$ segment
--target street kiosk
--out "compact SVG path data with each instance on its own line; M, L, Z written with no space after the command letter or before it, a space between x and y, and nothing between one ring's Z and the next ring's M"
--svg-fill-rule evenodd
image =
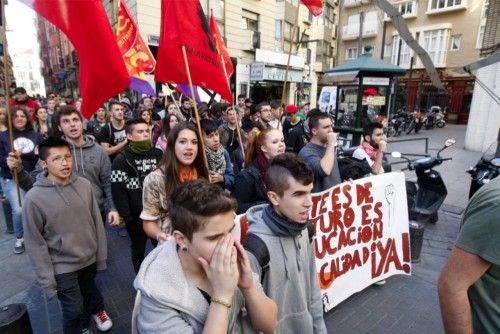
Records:
M348 62L326 71L320 83L324 85L337 85L336 106L334 112L335 130L352 139L352 145L359 145L361 139L363 126L372 121L380 121L389 117L389 110L391 102L391 87L393 87L393 77L405 74L406 70L402 68L373 57L372 52L372 46L367 45L364 50L365 52L356 59Z

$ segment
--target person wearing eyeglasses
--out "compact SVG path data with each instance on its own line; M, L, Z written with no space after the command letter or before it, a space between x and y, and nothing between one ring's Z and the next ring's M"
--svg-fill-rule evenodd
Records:
M97 270L106 270L107 248L106 236L98 204L89 181L73 173L73 156L68 142L60 138L51 137L39 144L40 162L45 172L38 177L33 187L26 195L23 205L23 215L26 251L36 272L38 282L49 298L57 296L61 303L63 328L63 333L87 333L90 325L91 314L99 330L106 331L112 327L112 322L104 310L103 298L94 280Z

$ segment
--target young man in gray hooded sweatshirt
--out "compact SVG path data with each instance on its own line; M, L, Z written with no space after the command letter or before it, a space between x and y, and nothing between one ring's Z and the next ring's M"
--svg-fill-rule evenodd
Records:
M105 219L105 212L108 212L107 220L111 225L118 224L119 220L119 216L112 199L111 184L110 178L111 172L111 163L106 151L89 137L83 134L83 123L81 114L72 106L62 106L57 114L56 120L59 131L61 131L64 139L69 142L73 157L73 168L76 175L83 177L90 181L93 192L97 200L103 219Z
M266 295L275 301L278 307L278 323L274 333L282 334L299 333L326 333L326 328L323 317L323 310L322 299L316 273L314 244L312 240L313 229L308 226L309 212L312 206L313 171L292 153L286 153L277 156L271 160L266 176L267 193L270 204L264 204L252 207L247 212L249 228L245 243L245 247L249 253L252 269L260 278ZM267 248L267 263L263 263L262 250ZM259 242L255 242L256 236Z
M26 250L36 272L38 282L50 298L57 295L62 307L64 333L87 333L92 314L99 330L109 330L113 324L104 310L103 300L94 280L97 271L106 269L107 249L106 238L99 208L89 181L72 173L73 158L68 143L62 139L52 137L39 144L40 163L45 171L37 180L23 201L23 218Z

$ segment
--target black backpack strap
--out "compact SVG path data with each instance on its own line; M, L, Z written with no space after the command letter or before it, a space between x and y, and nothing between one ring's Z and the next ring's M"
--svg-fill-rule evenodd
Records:
M316 229L314 224L312 222L308 222L307 225L307 229L309 241L309 243L311 243L316 233Z
M244 248L249 252L253 254L257 260L261 268L261 284L263 283L265 275L269 269L270 255L267 247L264 241L258 236L252 233L248 233L243 243Z

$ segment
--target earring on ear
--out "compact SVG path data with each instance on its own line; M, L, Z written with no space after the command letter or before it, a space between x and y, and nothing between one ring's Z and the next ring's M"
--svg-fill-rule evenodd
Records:
M183 251L187 251L188 247L187 249L187 246L183 246L182 249Z

